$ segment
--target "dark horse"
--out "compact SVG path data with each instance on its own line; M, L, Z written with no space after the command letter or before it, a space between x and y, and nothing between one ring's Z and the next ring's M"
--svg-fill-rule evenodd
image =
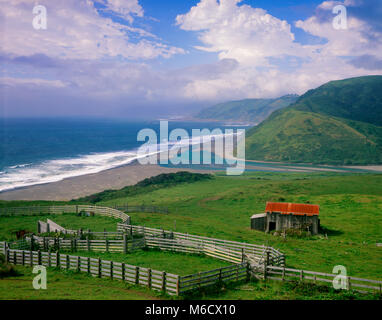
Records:
M24 230L20 230L15 232L17 239L18 240L23 239L26 234L31 233L30 231Z

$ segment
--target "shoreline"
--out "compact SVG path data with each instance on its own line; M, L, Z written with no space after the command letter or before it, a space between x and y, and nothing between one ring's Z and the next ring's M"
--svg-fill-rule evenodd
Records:
M23 187L4 191L0 193L0 200L13 201L19 200L30 201L34 201L38 200L45 201L68 201L104 191L112 189L120 189L127 186L133 185L142 180L164 173L174 173L184 171L199 173L212 173L218 170L201 170L185 168L168 168L157 165L140 165L136 160L132 163L103 171L97 173L78 176L67 178L59 181Z
M21 200L30 201L40 200L45 201L69 201L107 190L117 190L127 186L133 185L145 179L164 173L174 173L184 171L199 173L213 173L225 171L226 168L200 169L163 167L159 165L141 165L136 159L130 163L95 173L71 177L58 181L39 184L21 187L0 192L0 200L13 201ZM247 164L246 169L258 171L307 173L310 172L345 172L340 169L357 169L371 173L382 173L382 165L358 166L338 166L338 170L322 166L319 168L311 167L307 164L300 167L295 164L286 165L286 163L251 160L246 160ZM272 164L276 166L269 166L265 167L256 164L262 163Z

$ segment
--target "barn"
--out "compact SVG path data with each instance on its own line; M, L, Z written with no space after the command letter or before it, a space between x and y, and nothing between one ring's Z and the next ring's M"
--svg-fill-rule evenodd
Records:
M318 234L319 226L320 226L319 213L320 207L317 205L306 204L286 203L267 202L265 212L261 214L256 214L251 217L251 229L263 231L267 232L278 231L278 232L291 229L297 229L306 231L310 231L312 235Z

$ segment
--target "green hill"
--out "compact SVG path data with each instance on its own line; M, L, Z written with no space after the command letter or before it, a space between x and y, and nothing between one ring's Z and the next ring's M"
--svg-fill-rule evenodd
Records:
M311 90L304 94L296 103L293 109L317 113L359 121L370 123L375 125L382 126L382 76L368 76L366 77L354 78L330 82L314 90Z
M223 120L252 122L259 123L268 117L273 111L284 108L295 102L299 97L296 95L288 95L275 99L248 99L223 103L207 108L199 112L194 118L203 119Z
M324 85L301 96L296 103L282 110L276 111L264 122L248 131L246 143L247 151L247 159L259 160L338 164L382 164L382 76L371 76L331 82Z

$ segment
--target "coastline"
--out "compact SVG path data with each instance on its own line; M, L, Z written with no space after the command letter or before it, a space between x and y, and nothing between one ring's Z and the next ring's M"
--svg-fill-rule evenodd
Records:
M216 172L216 170L201 170L185 168L178 169L162 167L158 165L141 165L136 161L133 163L92 174L83 175L64 179L60 181L24 187L10 190L0 193L0 200L8 200L6 201L18 200L35 201L33 200L54 201L68 201L107 190L114 189L120 189L129 185L133 185L142 180L164 173L174 173L182 171L205 173L209 173Z
M225 171L225 168L204 169L178 168L163 167L159 165L142 165L136 160L131 163L95 173L82 175L68 178L59 181L27 186L0 192L0 200L4 200L8 201L17 200L33 201L37 200L48 201L68 201L86 196L107 190L118 189L135 184L145 179L164 173L174 173L184 171L199 173L215 173L221 171ZM336 168L325 168L325 165L320 168L307 165L300 167L295 164L290 164L285 167L286 163L268 161L246 160L247 163L246 170L277 172L298 172L302 173L315 172L345 172L340 169L349 169L365 171L371 173L382 173L382 165L358 166L343 166ZM266 169L260 165L264 163L276 165L274 166L267 166Z

